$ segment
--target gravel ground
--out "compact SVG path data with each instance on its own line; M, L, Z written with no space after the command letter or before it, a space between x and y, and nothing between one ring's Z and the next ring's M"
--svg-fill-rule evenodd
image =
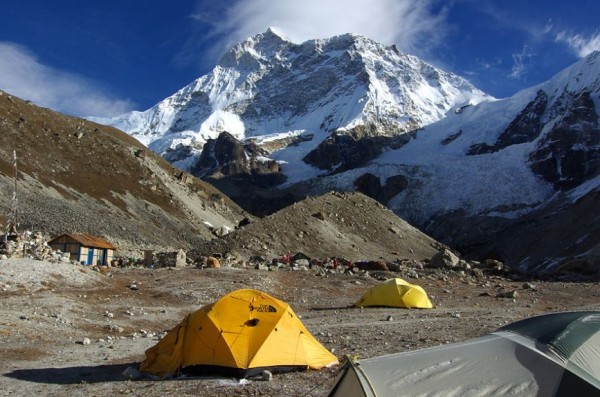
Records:
M392 273L351 276L347 274L320 275L316 270L300 271L285 270L271 271L232 268L210 269L113 269L105 275L68 264L40 262L23 259L0 260L0 369L0 395L89 396L123 395L134 396L196 395L217 396L326 396L334 382L340 366L323 370L276 374L271 382L256 379L242 380L220 377L191 377L163 380L146 378L128 379L123 372L138 367L144 356L144 351L157 342L161 334L175 325L187 314L231 291L242 288L256 288L288 302L314 336L341 360L347 355L365 358L460 341L489 332L507 323L538 314L569 310L600 310L600 289L596 283L572 283L510 280L497 276L475 278L425 269L419 272L419 279L406 279L425 288L436 308L429 310L415 310L380 308L359 309L350 307L366 289ZM497 297L506 291L511 298Z

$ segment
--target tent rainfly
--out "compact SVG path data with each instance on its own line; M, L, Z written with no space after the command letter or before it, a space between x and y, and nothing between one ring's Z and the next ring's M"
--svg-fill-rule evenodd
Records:
M301 252L299 252L297 253L291 257L292 263L299 261L305 261L307 265L308 264L309 264L311 260L311 258Z
M378 306L410 308L424 308L428 309L433 307L424 289L417 285L411 284L400 278L394 278L386 280L382 283L376 285L365 292L361 299L353 305L357 307Z
M533 317L505 326L490 334L464 342L356 361L347 360L329 396L421 396L425 397L442 396L600 396L600 312L564 312Z
M182 371L198 374L219 373L243 378L260 374L265 369L276 372L311 369L319 369L338 363L337 358L320 344L306 329L288 304L260 291L248 289L243 289L229 293L214 303L205 306L189 315L154 346L146 351L146 358L140 366L140 371L163 377L176 374Z

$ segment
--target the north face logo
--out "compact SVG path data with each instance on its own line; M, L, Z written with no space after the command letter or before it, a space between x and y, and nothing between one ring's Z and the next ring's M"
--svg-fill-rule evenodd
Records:
M257 307L256 307L251 304L250 303L250 308L249 306L251 312L255 310L258 312L270 312L275 313L277 312L276 308L271 305L260 305Z

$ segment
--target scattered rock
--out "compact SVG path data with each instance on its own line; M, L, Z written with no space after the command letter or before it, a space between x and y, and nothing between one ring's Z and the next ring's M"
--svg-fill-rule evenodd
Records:
M264 381L272 381L273 378L273 374L269 371L267 370L263 370L261 376Z
M212 256L211 256L207 258L206 266L209 268L220 268L221 266L221 265L220 261L216 258Z
M514 299L518 297L518 292L515 290L511 291L501 292L496 295L497 298L507 298Z
M111 324L105 327L106 330L113 333L123 333L125 328Z

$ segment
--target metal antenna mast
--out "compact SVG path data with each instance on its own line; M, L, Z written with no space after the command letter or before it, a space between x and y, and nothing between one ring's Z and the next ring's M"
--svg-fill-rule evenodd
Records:
M17 234L18 216L18 208L17 185L18 174L17 161L17 155L16 150L13 150L13 156L14 178L14 184L11 204L11 208L7 226L7 232L5 235L5 243L9 233Z

